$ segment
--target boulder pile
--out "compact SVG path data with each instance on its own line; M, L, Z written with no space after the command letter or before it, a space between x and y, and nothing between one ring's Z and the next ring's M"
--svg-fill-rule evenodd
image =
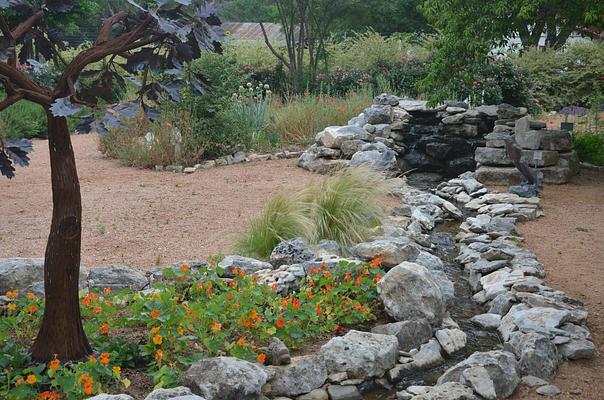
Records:
M299 166L317 173L327 173L348 166L368 164L375 169L396 175L409 170L417 170L421 172L435 172L448 177L452 177L475 168L474 152L476 148L485 146L485 134L494 131L496 122L501 126L506 126L527 113L526 108L517 108L506 104L469 108L465 102L449 101L438 107L430 108L425 101L402 99L393 95L382 94L374 99L372 106L366 109L358 116L350 120L346 126L331 126L318 133L315 138L315 143L299 157Z
M479 166L476 172L476 177L480 182L499 184L516 184L522 180L521 174L515 167L505 148L505 140L512 137L522 149L522 157L531 167L536 168L543 173L543 182L557 184L567 183L578 167L578 160L573 148L573 142L569 131L553 130L547 130L544 122L530 120L527 115L519 119L501 119L495 122L495 126L492 132L485 137L486 141L485 146L477 148L475 154L475 160ZM518 112L510 112L509 116L521 116L520 108Z

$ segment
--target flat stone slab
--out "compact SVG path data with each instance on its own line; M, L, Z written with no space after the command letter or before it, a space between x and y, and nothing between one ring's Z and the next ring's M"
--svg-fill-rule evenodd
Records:
M502 148L480 147L475 150L475 159L479 164L494 166L512 166L513 162L509 157L506 150ZM559 154L557 151L539 150L522 150L523 158L531 167L540 167L553 166L557 164L559 159Z

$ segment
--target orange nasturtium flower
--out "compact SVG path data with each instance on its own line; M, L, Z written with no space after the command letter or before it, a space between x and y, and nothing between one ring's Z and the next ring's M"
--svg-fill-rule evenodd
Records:
M10 299L14 299L14 298L18 297L18 290L8 290L5 295Z
M91 395L93 392L93 388L92 384L88 383L86 383L82 386L84 386L84 393L87 395Z
M38 309L38 307L34 305L30 305L28 308L28 311L31 313L33 313L37 311Z
M99 328L100 332L105 335L108 334L109 330L109 325L107 323L103 323Z
M283 318L279 318L276 323L276 327L279 328L283 328L285 326L285 322Z
M106 286L103 290L103 293L106 295L110 295L111 293L111 288L107 287Z
M154 344L157 345L161 345L163 341L163 339L161 335L154 335L152 339Z
M262 353L260 353L257 357L257 361L262 364L264 364L266 360L266 354Z
M292 301L292 305L294 309L295 310L299 310L301 306L301 303L299 299L295 298Z
M36 295L32 292L28 292L27 295L26 295L29 300L34 300L36 299Z
M370 264L370 268L374 269L379 267L379 266L383 261L383 259L378 257L373 260L372 261Z
M152 309L151 313L150 311L150 316L153 318L159 318L160 316L160 314L158 310L154 309Z
M89 356L88 360L91 362L95 363L97 362L97 358L95 356L91 355L92 356Z
M49 368L55 371L57 371L59 367L60 363L60 360L56 358L49 363Z
M31 374L27 376L26 381L29 385L32 385L36 383L37 381L37 379L35 375Z
M240 346L244 346L246 342L244 338L242 337L240 337L236 342L236 344Z
M320 303L317 303L316 308L315 310L318 315L322 315L323 313L323 311L322 311Z
M222 328L222 324L216 321L215 320L212 324L212 328L211 328L213 332L217 332L221 330Z
M287 308L288 304L288 300L286 298L282 298L281 301L281 306L285 308Z
M109 353L101 353L100 356L100 363L105 365L106 366L109 364L110 360L110 358Z
M180 266L180 270L185 273L188 272L190 268L188 264L183 264Z
M59 393L51 391L45 391L38 394L37 400L60 400L60 398L61 398Z
M159 361L163 360L163 351L161 349L157 349L156 352L155 357L156 361L161 362Z
M95 306L92 310L93 313L98 314L101 312L101 308L97 306Z

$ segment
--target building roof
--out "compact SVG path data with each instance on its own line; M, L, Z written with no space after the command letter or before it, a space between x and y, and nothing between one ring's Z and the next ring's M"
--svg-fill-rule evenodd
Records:
M259 23L251 22L223 22L222 27L227 34L234 40L259 41L264 42L264 37ZM282 32L280 24L272 23L263 23L268 37L271 43L280 44L285 43L285 37Z

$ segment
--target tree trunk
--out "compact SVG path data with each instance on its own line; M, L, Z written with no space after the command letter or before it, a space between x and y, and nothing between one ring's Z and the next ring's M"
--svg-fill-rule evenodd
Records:
M55 117L47 110L48 126L48 137L50 156L53 203L52 223L46 249L44 271L45 295L45 312L39 332L31 350L34 359L40 361L48 361L56 356L63 360L79 360L92 353L92 349L86 338L81 321L78 295L81 240L81 196L74 155L66 119L62 117Z

